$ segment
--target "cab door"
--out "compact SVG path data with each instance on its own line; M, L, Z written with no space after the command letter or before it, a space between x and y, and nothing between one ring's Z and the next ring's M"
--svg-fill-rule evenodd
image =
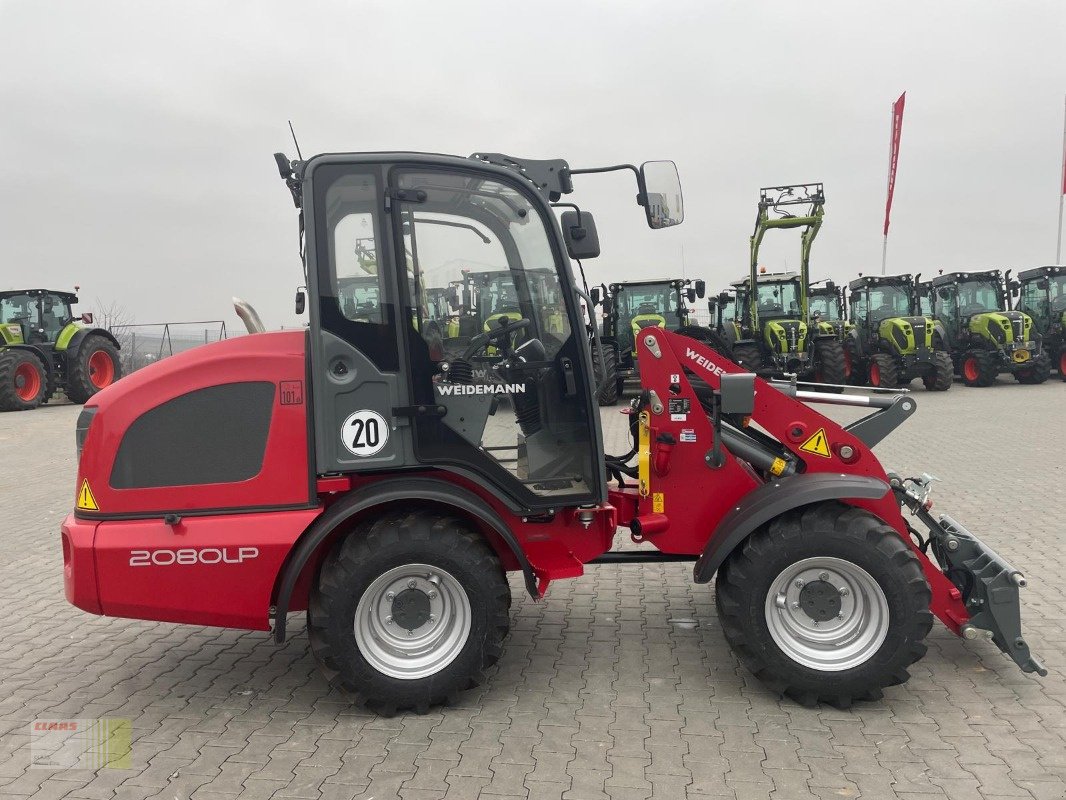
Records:
M397 270L403 301L400 319L406 335L410 406L430 411L412 415L414 456L420 463L452 470L490 484L523 509L549 509L603 501L606 486L598 412L590 385L591 361L584 326L580 323L572 276L561 251L549 205L517 180L481 171L413 165L391 169L389 181ZM478 322L476 337L450 337L453 326L435 319L428 299L471 273L506 292L508 311Z

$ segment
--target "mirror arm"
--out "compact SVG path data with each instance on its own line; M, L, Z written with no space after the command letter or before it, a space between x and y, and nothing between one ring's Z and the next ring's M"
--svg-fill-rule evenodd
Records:
M577 169L570 169L570 175L585 174L594 174L611 172L616 171L629 170L633 172L636 178L638 186L638 194L637 198L638 204L642 206L646 205L646 189L639 169L635 166L631 164L620 164L611 166Z

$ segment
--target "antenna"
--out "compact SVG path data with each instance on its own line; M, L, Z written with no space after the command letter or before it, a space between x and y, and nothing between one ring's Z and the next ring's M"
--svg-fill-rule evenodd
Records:
M301 161L303 160L302 154L295 134L291 120L289 120L288 123L290 130L298 156Z

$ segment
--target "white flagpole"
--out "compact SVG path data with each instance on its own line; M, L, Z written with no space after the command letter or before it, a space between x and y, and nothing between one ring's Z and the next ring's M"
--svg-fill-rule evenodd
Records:
M1062 229L1063 227L1063 202L1066 195L1066 102L1064 102L1064 123L1063 148L1062 169L1060 173L1059 200L1059 209L1057 243L1055 264L1061 264Z

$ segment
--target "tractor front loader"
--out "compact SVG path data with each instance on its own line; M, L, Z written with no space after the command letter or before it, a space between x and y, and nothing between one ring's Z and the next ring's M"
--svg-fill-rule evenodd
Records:
M867 397L802 392L795 384L773 384L744 371L708 344L658 325L641 327L634 340L642 384L628 411L631 448L615 456L604 453L593 354L584 315L592 299L575 280L571 262L595 255L593 215L578 210L579 226L556 211L578 175L631 170L651 229L671 227L684 219L680 183L672 161L574 170L565 160L538 161L482 152L468 158L416 153L342 153L276 162L301 216L310 318L308 330L258 333L196 348L141 370L90 399L77 421L78 471L73 513L62 523L64 578L68 601L90 613L269 631L284 641L294 612L306 611L310 648L329 682L381 714L445 703L479 682L501 653L511 620L508 571L517 572L531 598L543 599L551 583L602 565L692 561L694 582L716 581L718 613L726 640L744 665L772 689L807 704L875 699L921 657L934 616L965 639L988 637L1026 672L1045 672L1020 634L1019 572L952 518L931 516L928 477L905 478L886 472L871 449L916 410L910 395ZM449 286L476 256L513 276L518 312L471 337L461 353L432 348L422 321L424 292ZM354 270L351 237L372 230L383 313L378 317L346 315L339 286ZM873 413L845 426L815 411L812 401L864 406ZM612 551L619 526L650 549ZM548 269L553 291L537 295L526 272ZM464 225L481 236L455 236Z
M1015 310L1029 316L1033 321L1034 328L1042 340L1042 347L1057 370L1061 379L1066 381L1066 266L1046 266L1027 270L1019 273L1017 282L1012 282L1010 294L1020 294Z
M1050 377L1051 363L1048 355L1043 349L1031 316L1021 311L1011 310L1004 285L1005 280L1009 283L1010 270L1004 276L997 270L976 272L959 272L939 275L931 281L935 317L938 324L937 335L941 337L954 362L955 369L967 386L986 387L992 385L1000 373L1011 373L1020 384L1042 384Z
M0 292L0 411L31 410L49 401L56 392L64 392L72 403L84 403L95 394L122 377L122 365L119 356L119 343L109 331L92 326L92 313L86 313L75 319L71 306L79 302L74 293L41 289L25 289Z
M809 266L811 246L820 229L824 216L824 194L822 183L761 188L755 230L750 240L750 269L739 335L731 347L737 362L763 377L793 375L804 381L842 386L846 377L845 361L841 338L831 326L810 323L809 295L810 291ZM760 246L767 230L802 228L799 273L766 274L758 266ZM791 212L801 206L799 215Z
M921 378L926 390L945 391L952 386L954 371L951 356L944 348L942 337L937 335L934 320L918 314L915 283L910 275L891 276L862 276L849 283L850 297L849 305L852 327L845 341L845 353L850 383L878 388L899 388L907 385L916 378Z

